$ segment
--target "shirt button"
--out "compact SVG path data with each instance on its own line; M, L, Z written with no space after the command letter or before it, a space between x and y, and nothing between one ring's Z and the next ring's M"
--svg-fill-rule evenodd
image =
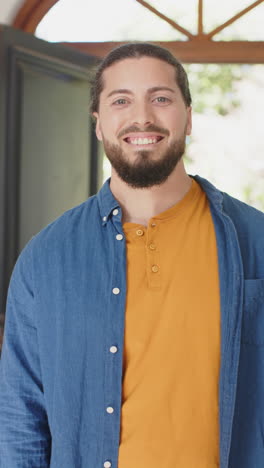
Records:
M122 240L123 239L123 235L121 234L117 234L116 237L117 240Z
M111 468L112 465L110 461L105 461L104 464L104 468Z
M156 223L152 222L154 223L151 223L151 227L156 227Z
M113 288L112 292L114 293L112 294L118 295L120 293L120 289L116 287L114 288Z
M104 220L102 221L106 221L107 219L107 217L105 215L102 219Z
M114 209L113 212L112 212L114 216L118 215L119 211L118 209Z
M114 411L113 407L107 407L106 409L107 413L112 414Z
M115 353L119 350L118 349L116 346L111 346L110 348L110 352L114 354Z
M155 273L159 271L159 267L157 265L153 265L151 269L153 273L154 272Z
M151 250L155 250L156 248L155 244L149 244L150 251Z
M144 235L144 231L140 229L136 230L137 237L138 236L143 236Z

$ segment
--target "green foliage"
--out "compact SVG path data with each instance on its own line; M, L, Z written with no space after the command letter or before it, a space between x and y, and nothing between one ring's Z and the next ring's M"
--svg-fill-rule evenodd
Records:
M224 116L240 105L240 102L236 96L236 83L242 79L246 73L246 68L237 65L223 64L191 64L185 66L189 79L191 92L193 97L193 107L195 112L200 113L209 113L213 112Z

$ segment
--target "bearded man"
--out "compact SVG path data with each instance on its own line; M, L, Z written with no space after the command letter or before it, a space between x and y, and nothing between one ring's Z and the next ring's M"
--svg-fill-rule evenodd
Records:
M220 191L202 177L187 175L183 160L186 136L191 134L192 120L191 98L187 76L180 62L166 50L151 44L137 43L124 45L112 51L99 66L93 88L91 109L96 122L96 136L101 140L112 167L111 177L96 195L60 217L32 239L21 254L13 273L9 290L0 380L0 457L4 468L264 468L264 214Z

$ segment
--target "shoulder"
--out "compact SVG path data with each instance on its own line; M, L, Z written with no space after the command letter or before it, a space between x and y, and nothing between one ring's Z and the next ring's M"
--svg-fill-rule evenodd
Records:
M243 264L245 278L264 278L264 259L263 255L264 249L264 213L251 206L224 193L223 196L223 211L232 221L235 227L240 247Z
M249 278L260 278L264 277L264 263L263 259L264 245L264 213L257 209L218 189L207 180L198 176L194 176L206 193L212 210L218 218L227 223L226 226L232 222L237 237L243 262L245 275ZM226 234L230 235L231 231L226 229ZM233 239L226 236L226 241Z
M30 272L32 265L49 264L56 263L56 259L58 255L63 255L63 253L72 249L71 245L81 245L85 236L87 240L91 234L94 236L94 232L98 230L101 221L98 204L96 196L93 196L81 204L67 211L45 227L38 233L32 237L23 249L19 256L15 266L13 274L20 271Z
M196 175L197 176L192 176L201 186L205 192L212 206L221 212L221 214L228 216L239 230L254 231L258 229L264 230L264 214L263 212L232 196L225 192L218 189L210 182L206 179Z
M249 233L253 232L257 234L264 233L264 213L261 211L223 192L223 211L231 218L235 225L237 229L245 231Z
M100 220L99 209L96 196L93 196L81 204L67 211L45 227L31 239L30 243L32 250L41 244L42 247L55 244L61 244L77 236L84 228L88 231L94 226L96 219Z

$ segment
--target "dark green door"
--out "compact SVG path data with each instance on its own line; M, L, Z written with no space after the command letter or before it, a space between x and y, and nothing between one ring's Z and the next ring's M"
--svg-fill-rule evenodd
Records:
M0 30L0 289L0 314L3 322L7 286L14 263L19 253L29 239L47 224L68 209L80 203L97 190L97 148L89 112L89 100L91 69L95 63L95 59L72 49L40 40L31 35L3 26Z

